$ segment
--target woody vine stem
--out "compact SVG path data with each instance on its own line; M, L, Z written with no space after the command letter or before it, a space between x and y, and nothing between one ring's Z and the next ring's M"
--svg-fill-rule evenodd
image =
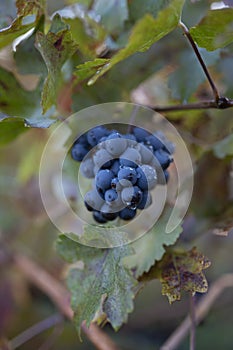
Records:
M216 86L199 51L197 46L192 37L186 25L180 20L179 25L183 31L184 34L192 47L195 54L199 62L208 81L213 93L213 99L187 104L180 104L168 106L151 106L149 107L158 112L169 112L187 110L214 109L225 109L233 107L233 99L230 99L224 96L220 96L220 95Z

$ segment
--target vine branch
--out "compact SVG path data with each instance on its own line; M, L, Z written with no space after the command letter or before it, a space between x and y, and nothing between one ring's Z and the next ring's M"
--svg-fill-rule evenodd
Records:
M206 64L205 64L199 51L197 46L194 41L190 33L188 28L186 26L181 20L179 23L179 25L183 31L185 36L186 36L192 47L203 70L210 85L214 95L216 103L220 98L220 96L217 88L207 68Z
M150 108L158 112L165 112L182 111L187 110L210 109L225 109L233 107L233 99L230 99L224 96L220 96L220 95L216 86L200 53L198 48L193 39L186 25L180 20L179 25L182 29L184 34L187 38L192 47L197 58L199 62L208 81L214 95L214 99L194 103L184 104L180 104L168 106L147 106Z

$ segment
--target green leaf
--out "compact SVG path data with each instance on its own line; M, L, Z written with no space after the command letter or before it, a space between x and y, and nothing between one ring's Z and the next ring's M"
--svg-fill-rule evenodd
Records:
M170 303L181 299L181 291L191 292L194 296L195 292L203 293L207 292L208 284L205 276L203 270L210 266L210 261L203 254L198 252L195 247L188 251L169 251L164 255L163 259L154 266L149 273L142 276L142 281L145 281L157 278L159 279L162 285L162 294L167 296Z
M17 11L17 17L12 23L9 27L0 30L0 49L12 43L19 36L24 34L31 29L36 26L36 24L39 19L45 12L45 0L30 0L32 1L16 0Z
M195 92L199 85L204 82L206 78L194 53L190 51L183 51L180 60L180 67L171 74L169 78L169 86L172 91L172 97L183 101L187 101L191 95ZM204 49L200 49L200 52L205 62L206 66L211 66L215 64L218 60L220 56L220 50L213 53L208 52ZM189 68L192 67L192 69Z
M137 52L143 52L149 49L153 43L159 40L173 30L177 26L180 16L184 0L174 0L169 3L169 6L160 12L155 20L150 14L146 15L140 20L136 24L133 28L126 47L121 50L111 58L109 62L102 68L89 80L88 84L91 85L95 83L97 79L109 70L116 64Z
M37 32L37 47L41 54L46 64L48 71L48 75L45 81L43 88L42 97L42 101L43 113L45 113L52 105L56 104L57 95L60 85L61 73L61 69L63 65L73 54L77 49L77 44L73 41L72 36L69 29L69 26L62 21L60 16L58 14L54 16L49 32L46 35L41 32Z
M131 256L124 259L125 265L134 270L137 277L148 271L152 265L154 265L155 261L159 261L162 257L165 252L164 246L168 246L174 244L180 235L182 231L182 227L179 225L175 230L170 233L166 233L165 230L169 217L169 210L162 215L153 228L141 238L131 244L133 251L134 249L135 254Z
M225 47L226 46L233 42L233 9L229 8L223 8L225 9L213 10L208 12L206 16L202 19L198 25L190 29L190 32L193 38L200 47L203 47L210 51L216 50L216 49Z
M110 322L116 331L123 323L127 321L127 314L133 310L134 289L137 284L131 273L122 263L122 258L131 253L131 248L126 246L110 249L101 249L84 246L71 240L64 235L59 237L57 244L57 248L62 257L70 263L77 264L78 260L84 262L84 266L82 269L75 267L70 270L67 283L71 294L71 304L74 311L74 321L80 336L81 323L85 320L88 326L94 321L100 322L106 320Z
M109 60L108 59L96 58L95 60L91 61L87 61L84 63L77 66L77 71L75 72L78 78L78 81L80 81L84 80L88 78L99 71Z
M40 103L40 84L35 91L28 91L24 90L17 80L13 74L7 71L0 67L0 111L3 112L4 117L10 116L23 118L28 126L47 128L57 120L51 118L55 115L54 110L50 110L43 116ZM16 119L14 118L12 121Z
M213 148L214 152L215 155L219 158L223 158L228 155L233 155L233 134L229 135L222 140L216 143Z
M28 24L23 24L23 17L19 17L14 21L13 22L11 26L0 30L0 49L12 43L15 39L21 35L25 34L28 31L35 26L35 22L32 22Z
M2 146L12 141L19 135L24 132L28 130L29 129L25 127L25 124L23 120L19 118L7 118L0 121L0 146Z

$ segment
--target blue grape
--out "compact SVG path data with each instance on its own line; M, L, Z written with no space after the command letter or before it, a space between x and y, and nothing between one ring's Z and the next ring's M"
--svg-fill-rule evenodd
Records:
M138 142L143 142L145 139L147 137L151 134L146 130L142 128L138 127L134 127L133 132L133 133L136 138Z
M107 222L107 220L108 219L104 218L103 214L99 211L94 211L93 213L93 217L95 220L96 221L99 223L102 223L103 224Z
M127 187L122 190L121 194L121 198L124 204L125 203L129 208L134 209L135 209L142 199L143 193L142 195L142 190L137 186L130 186L132 187Z
M123 188L122 187L118 178L119 177L116 177L112 179L111 184L111 188L117 190L115 191L119 191Z
M147 191L143 191L142 195L142 199L141 200L137 206L137 208L142 210L147 208L151 205L152 201L152 199L150 193Z
M139 167L138 167L136 171L137 171L138 180L137 181L137 185L143 190L149 190L154 188L157 182L157 174L155 169L149 165L143 165Z
M130 167L123 167L119 170L118 174L118 178L120 182L121 185L124 186L129 184L129 182L133 184L134 185L136 183L137 179L137 174L135 169Z
M114 211L112 207L109 204L105 203L101 208L101 212L104 218L108 220L109 221L111 221L117 218L118 216L118 211Z
M95 177L95 182L97 187L103 190L106 190L110 188L111 186L111 182L114 176L114 175L110 170L106 169L98 171L98 172Z
M104 197L106 202L112 202L116 200L118 196L117 192L115 191L117 190L111 189L110 189L106 191Z
M119 217L124 220L130 220L134 218L136 214L136 210L134 210L129 208L125 208L119 212Z
M114 159L110 169L113 173L116 177L120 169L120 164L119 159L115 159L115 161Z
M152 146L154 148L154 152L155 151L163 147L163 142L155 135L151 135L147 137L146 136L145 140L147 144Z
M141 155L141 163L144 164L149 164L151 161L154 155L153 152L153 147L151 146L147 146L141 143L140 143L138 147L139 147L139 151Z
M117 157L118 156L125 151L125 150L127 146L127 140L124 138L123 138L121 134L117 133L114 133L109 135L105 143L105 147L108 152L113 156Z
M91 129L87 132L87 140L89 144L93 147L97 145L102 137L106 136L107 132L106 128L102 126L98 126Z
M71 151L71 155L73 159L80 162L81 161L82 161L89 151L88 148L87 148L82 144L77 143L73 145Z
M104 201L96 190L97 189L93 189L93 190L87 192L84 197L84 201L86 206L88 205L90 207L94 209L92 210L99 210L103 204L104 202Z
M138 150L135 149L130 147L131 148L127 148L125 152L120 156L120 164L121 166L130 167L137 167L138 163L139 165L141 161L141 156Z
M94 163L100 168L100 167L104 168L108 168L110 167L112 163L111 162L112 157L105 149L101 148L102 149L97 150L94 155L93 158Z
M160 164L163 169L165 169L169 166L172 161L172 159L169 153L162 149L155 151L155 153L154 154L156 158Z
M80 166L80 171L83 176L87 178L94 178L95 174L94 173L94 164L92 158L88 158L83 160Z

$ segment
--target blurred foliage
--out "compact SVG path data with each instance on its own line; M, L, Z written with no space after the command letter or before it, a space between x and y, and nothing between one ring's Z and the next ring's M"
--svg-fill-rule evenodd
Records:
M115 101L134 102L149 105L168 105L212 99L211 91L193 52L177 25L181 12L183 22L190 27L191 34L202 49L200 51L222 96L233 98L232 77L233 42L232 27L232 7L211 10L214 1L150 0L143 1L135 0L107 1L41 0L27 1L2 0L0 4L0 173L0 240L17 251L24 253L37 261L54 276L61 280L66 274L67 265L58 256L54 248L54 243L59 232L50 222L41 202L39 187L39 162L45 145L55 126L71 114L94 104ZM128 312L133 310L134 281L145 272L152 273L151 266L160 259L162 285L165 266L175 271L169 260L176 251L187 271L202 273L204 256L191 249L194 245L213 263L206 273L209 284L224 273L232 272L233 260L232 252L233 246L233 184L232 141L233 127L232 110L205 110L164 113L167 119L173 123L185 141L193 160L195 183L192 201L184 223L169 238L164 236L163 221L153 228L145 238L134 243L132 248L136 254L125 257L121 263L116 251L109 254L109 260L102 278L110 275L109 270L117 267L123 286L111 276L107 289L103 291L100 285L96 296L90 288L86 269L82 270L73 269L68 282L76 292L73 296L74 309L82 300L80 279L94 299L88 315L77 316L79 325L82 317L90 320L105 313L116 329L126 319ZM128 321L116 335L108 325L104 330L124 349L158 349L187 313L187 294L180 302L170 306L161 294L161 286L158 281L151 281L135 299L134 313L129 315ZM29 283L14 265L0 259L0 337L12 338L32 325L56 312L52 302L41 292ZM213 307L208 318L197 330L197 349L217 348L232 349L232 336L231 331L233 304L232 291L225 291ZM72 325L65 321L63 332L54 341L54 349L94 349L87 339L81 344ZM21 346L22 350L37 349L53 336L50 329ZM90 268L95 269L96 259L102 257L82 254L76 257L77 250L69 263L75 262L81 256ZM194 251L200 266L189 259ZM112 303L106 304L107 293L112 296ZM170 247L164 256L166 245L175 244L174 250ZM111 319L114 309L118 311L116 320ZM188 345L184 342L179 349L186 349ZM77 246L75 242L65 256Z

